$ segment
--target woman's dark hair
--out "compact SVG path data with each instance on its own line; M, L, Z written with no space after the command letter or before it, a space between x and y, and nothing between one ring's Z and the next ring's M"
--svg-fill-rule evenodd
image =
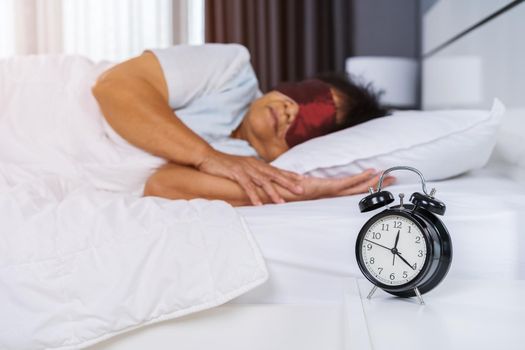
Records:
M328 73L317 75L315 78L320 80L328 84L340 92L343 99L342 104L342 108L344 112L342 123L338 123L337 130L341 130L376 118L388 115L389 110L380 105L379 100L380 92L375 91L371 83L366 84L352 80L347 74Z

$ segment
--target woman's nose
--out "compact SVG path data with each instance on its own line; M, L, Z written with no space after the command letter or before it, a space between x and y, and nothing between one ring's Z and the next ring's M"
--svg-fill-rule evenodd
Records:
M290 124L293 122L298 113L298 111L299 109L297 104L291 101L285 101L285 112L287 119L287 123Z

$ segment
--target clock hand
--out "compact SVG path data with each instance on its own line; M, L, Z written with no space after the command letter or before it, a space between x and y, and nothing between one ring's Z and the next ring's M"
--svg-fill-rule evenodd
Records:
M415 270L416 269L412 267L414 266L410 265L410 264L407 260L403 258L399 252L395 253L400 257L402 261L406 263L411 269Z
M393 256L393 261L392 265L394 266L396 254L394 253L397 251L397 247L399 239L400 234L400 230L399 229L395 239L395 244L393 250L392 248Z
M390 251L392 251L390 250L392 249L380 244L367 239L364 239L364 240L377 245L386 249Z

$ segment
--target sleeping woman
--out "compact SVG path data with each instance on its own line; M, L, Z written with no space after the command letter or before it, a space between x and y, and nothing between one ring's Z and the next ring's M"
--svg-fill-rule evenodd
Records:
M93 88L93 93L109 125L128 142L152 154L166 159L166 163L150 176L144 187L144 195L176 199L204 198L225 200L233 205L256 205L341 196L365 192L378 181L378 174L372 169L353 176L327 179L308 177L273 167L267 164L292 147L313 138L361 123L385 114L371 90L356 85L346 79L329 76L293 83L282 84L262 96L246 48L236 44L208 44L200 46L180 46L150 51L113 67L101 75ZM384 185L392 184L394 178L386 178Z

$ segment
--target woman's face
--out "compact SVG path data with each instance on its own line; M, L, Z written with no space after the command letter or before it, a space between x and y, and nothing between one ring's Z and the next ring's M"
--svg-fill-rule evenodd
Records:
M299 112L299 105L293 100L287 96L277 91L271 91L252 102L252 103L240 126L232 134L233 137L244 139L256 150L260 157L269 162L273 160L289 149L285 137L288 130ZM339 95L334 89L330 89L337 109L340 100Z
M271 91L252 102L252 103L240 126L239 130L241 138L247 140L262 158L267 161L271 161L289 149L285 139L286 132L297 115L299 108L298 104L286 95L276 91Z

